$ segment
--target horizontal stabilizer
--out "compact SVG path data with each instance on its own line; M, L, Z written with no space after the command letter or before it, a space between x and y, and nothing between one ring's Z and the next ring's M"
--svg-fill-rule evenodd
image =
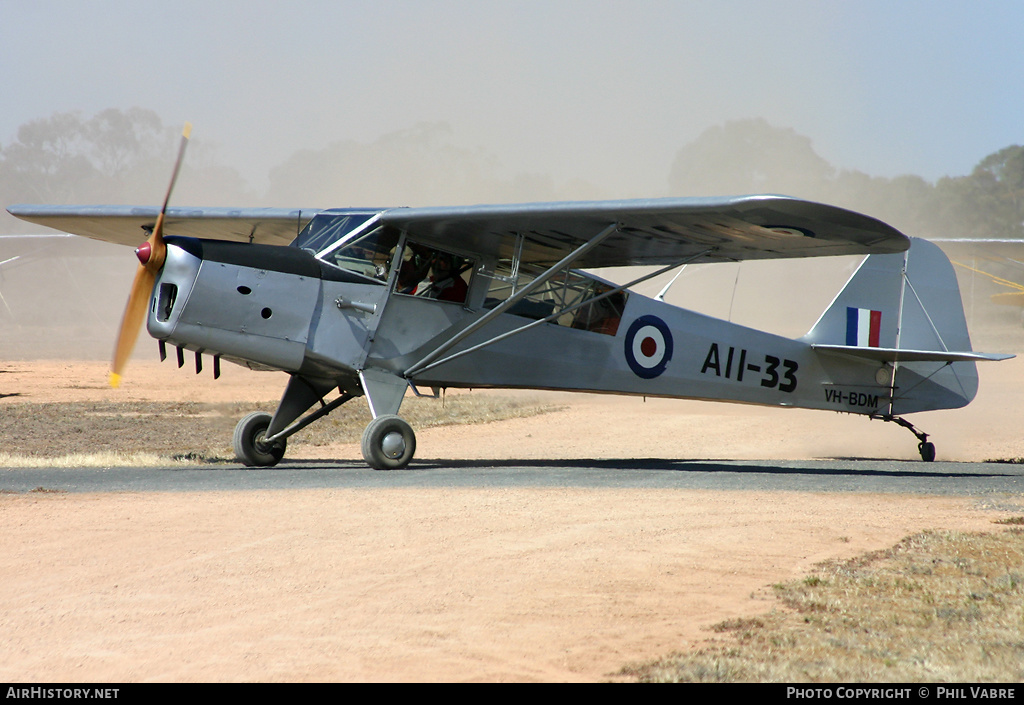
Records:
M843 354L865 359L889 362L925 362L998 361L1016 357L1011 354L985 353L969 351L959 352L932 350L922 350L819 344L812 344L812 349L821 352Z

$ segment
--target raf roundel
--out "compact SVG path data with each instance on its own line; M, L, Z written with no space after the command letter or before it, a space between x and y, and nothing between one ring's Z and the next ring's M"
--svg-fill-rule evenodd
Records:
M638 376L645 379L652 379L662 374L671 358L673 350L673 339L668 326L656 316L648 315L637 319L630 325L625 338L625 356L630 369Z

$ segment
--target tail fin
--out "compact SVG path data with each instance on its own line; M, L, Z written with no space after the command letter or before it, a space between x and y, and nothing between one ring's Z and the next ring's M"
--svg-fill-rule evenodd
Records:
M822 362L828 367L828 357L840 356L874 362L879 368L876 379L891 379L890 414L964 406L973 399L977 391L976 360L996 360L1011 356L973 353L955 272L946 255L932 242L911 238L911 248L905 253L868 256L803 340L823 355Z

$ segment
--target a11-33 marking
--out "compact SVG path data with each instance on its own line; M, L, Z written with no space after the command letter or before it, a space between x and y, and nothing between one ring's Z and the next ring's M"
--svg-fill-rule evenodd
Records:
M794 361L765 354L762 364L749 361L755 358L745 349L737 349L731 346L723 353L718 343L712 343L707 354L701 370L702 374L712 374L716 376L743 382L746 373L755 373L758 377L761 386L767 388L776 388L781 392L792 393L797 387L797 378L798 364Z

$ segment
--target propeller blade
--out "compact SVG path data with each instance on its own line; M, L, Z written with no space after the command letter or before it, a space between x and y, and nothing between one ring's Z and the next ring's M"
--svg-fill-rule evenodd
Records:
M166 210L183 161L185 152L190 136L192 127L191 123L186 122L184 127L177 157L172 174L171 180L166 194L161 213L165 212Z
M163 238L163 232L165 217L171 195L178 177L192 129L191 123L186 122L183 131L178 153L167 192L159 215L151 235L147 241L150 245L149 256L143 260L143 255L139 255L140 261L152 272L158 272L162 267L165 259L166 249Z
M123 315L111 368L110 379L111 386L115 388L119 386L122 374L136 342L142 323L146 316L152 290L157 273L149 270L145 265L139 265L133 282L129 298Z
M168 205L184 159L185 150L191 134L191 123L186 122L183 130L181 142L164 202L153 229L148 239L135 251L140 263L134 279L119 331L110 373L110 385L115 388L119 386L122 374L136 342L142 323L145 319L157 275L162 268L166 257L166 247L163 236L165 217Z

